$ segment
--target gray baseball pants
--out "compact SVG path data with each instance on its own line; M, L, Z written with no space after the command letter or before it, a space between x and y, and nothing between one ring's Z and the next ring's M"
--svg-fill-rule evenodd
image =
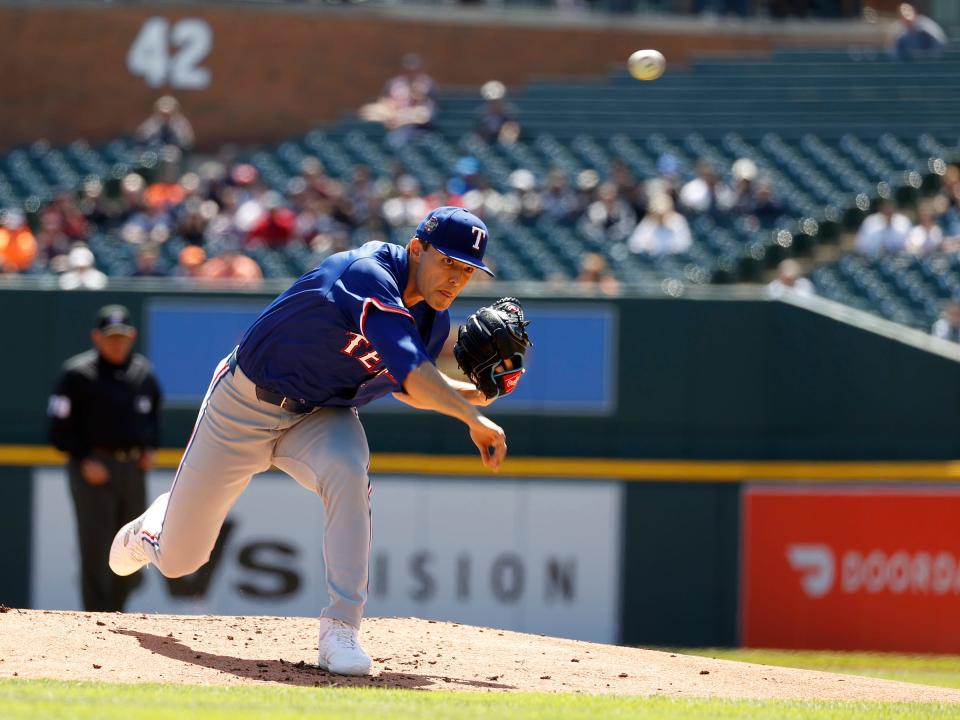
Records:
M367 594L371 530L369 470L369 451L365 434L355 408L319 408L305 414L296 414L256 398L254 383L225 359L216 369L169 493L157 498L146 513L143 530L154 538L154 543L143 542L149 558L165 577L179 577L192 573L207 562L228 512L253 477L275 465L322 499L325 510L323 552L330 603L320 614L359 627Z

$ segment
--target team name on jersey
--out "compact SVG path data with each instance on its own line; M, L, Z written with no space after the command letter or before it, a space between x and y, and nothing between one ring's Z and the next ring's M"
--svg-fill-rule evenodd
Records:
M347 344L341 349L342 353L356 360L362 364L367 371L374 373L379 371L382 360L378 352L372 348L369 342L362 334L354 332L347 332Z
M347 344L341 349L342 353L360 362L367 371L377 376L383 374L393 382L397 382L385 367L381 367L382 360L377 351L371 347L369 342L362 334L354 332L347 332Z

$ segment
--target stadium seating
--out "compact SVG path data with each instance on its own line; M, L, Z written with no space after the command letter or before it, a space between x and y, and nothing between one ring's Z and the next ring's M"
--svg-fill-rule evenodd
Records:
M640 179L655 177L658 158L668 153L676 159L681 182L692 178L697 160L706 159L727 172L735 159L749 157L772 183L788 214L776 227L758 228L745 224L690 217L694 246L680 255L656 258L633 255L620 246L601 246L572 225L544 220L525 225L490 217L492 260L505 279L539 279L574 276L584 251L603 251L621 282L672 275L688 282L758 281L784 257L812 254L819 244L835 243L843 231L853 231L878 197L891 196L905 204L936 190L944 161L957 155L956 111L960 109L960 50L951 48L942 61L901 64L872 51L779 51L767 59L699 60L686 70L673 68L657 82L638 82L619 69L602 81L535 81L511 97L523 124L523 139L512 145L485 142L471 133L480 101L474 89L445 91L440 100L436 132L396 149L381 126L351 118L245 155L269 185L283 192L306 156L319 157L330 176L347 179L359 163L386 177L398 163L428 192L443 187L464 155L473 156L494 188L507 193L512 170L530 169L541 183L549 170L558 169L572 181L585 169L606 177L614 160L621 161ZM822 294L918 327L929 324L941 300L954 290L960 266L951 260L846 258L813 274ZM142 151L129 139L119 138L100 148L77 142L65 148L52 148L42 141L0 156L0 205L22 205L31 214L58 192L74 190L90 175L104 179L109 193L131 168L149 177L157 163L156 153ZM315 260L310 252L262 251L255 256L268 278L296 274ZM115 241L98 237L91 241L99 265L112 274L129 274L133 257ZM165 251L166 266L176 258ZM409 229L396 233L401 241Z

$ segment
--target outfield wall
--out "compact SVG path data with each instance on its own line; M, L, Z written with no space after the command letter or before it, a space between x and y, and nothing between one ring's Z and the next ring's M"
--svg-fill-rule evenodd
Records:
M528 297L535 346L522 392L491 409L510 435L511 455L501 476L485 475L458 423L386 404L362 413L374 453L374 550L371 563L371 613L416 615L597 640L660 645L769 645L951 651L956 598L960 596L960 540L949 519L960 483L956 454L958 348L821 301L768 301L758 293L710 291L697 298L636 297L614 300ZM196 410L191 387L225 348L268 295L225 293L64 293L23 290L0 292L9 333L26 352L0 354L0 367L15 378L0 407L0 535L4 547L0 602L18 606L77 607L75 548L61 457L46 446L44 404L62 358L84 348L93 311L105 302L125 301L140 321L142 346L175 393L164 414L164 446L152 493L167 485ZM138 593L132 610L313 615L323 604L320 509L292 481L270 473L257 478L232 516L214 565L182 583L163 583L155 574ZM922 628L908 644L894 631L905 624ZM473 296L459 301L454 314L462 314L485 300ZM869 639L856 618L872 618ZM591 338L573 348L568 337Z
M516 393L491 407L491 414L506 423L512 453L518 456L694 460L947 460L960 457L960 384L959 347L823 300L769 301L762 292L703 290L704 297L553 298L526 296L534 343L527 376ZM169 402L163 415L162 444L181 448L189 436L199 398L217 361L230 351L249 319L273 297L268 293L134 292L61 292L0 289L6 338L15 338L17 352L0 353L2 376L17 379L4 389L0 409L0 444L46 444L46 401L63 359L89 347L89 332L98 306L119 301L131 308L141 330L139 346L158 366L158 372L188 395L192 383L194 400ZM474 449L459 424L447 418L386 404L362 412L374 452L468 454ZM489 297L462 297L452 308L461 317ZM448 350L440 364L452 372L456 369ZM164 311L173 305L185 310L180 316Z

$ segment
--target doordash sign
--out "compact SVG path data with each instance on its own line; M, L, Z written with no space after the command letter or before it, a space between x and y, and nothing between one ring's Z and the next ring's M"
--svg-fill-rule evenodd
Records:
M887 487L845 488L781 488L754 486L744 492L741 591L741 641L745 646L762 647L960 653L960 489Z

